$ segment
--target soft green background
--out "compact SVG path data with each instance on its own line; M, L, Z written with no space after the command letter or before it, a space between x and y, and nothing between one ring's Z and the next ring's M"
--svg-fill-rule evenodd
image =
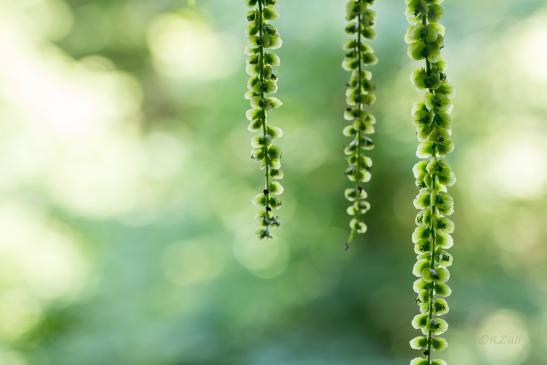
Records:
M410 271L415 258L410 240L415 212L411 202L416 193L411 172L416 142L409 108L419 97L407 76L417 65L407 59L403 36L406 26L403 0L377 0L377 38L373 43L381 62L373 68L378 87L376 150L372 154L375 165L370 191L373 210L368 214L369 232L347 253L342 250L347 233L342 125L345 73L341 68L345 0L280 0L278 26L284 40L279 95L286 105L272 114L273 121L286 131L281 143L286 173L282 224L273 242L255 240L254 208L249 202L262 183L256 164L251 160L244 94L245 1L229 0L170 1L166 0L0 0L0 365L377 365L406 364L414 354L407 343L416 333L409 324L416 311ZM450 158L459 178L455 189L457 230L451 283L449 347L443 356L453 365L538 365L547 363L547 130L547 6L544 0L448 0L446 10L448 74L456 89L454 127L457 150Z

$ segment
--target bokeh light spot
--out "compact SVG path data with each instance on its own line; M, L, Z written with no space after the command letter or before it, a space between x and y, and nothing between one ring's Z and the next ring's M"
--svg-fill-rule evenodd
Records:
M286 243L282 240L264 240L259 242L257 238L251 237L247 237L242 239L237 239L234 248L234 254L239 263L246 268L256 276L265 279L270 279L279 276L286 270L289 259L289 250Z
M165 250L163 258L163 270L166 277L169 281L177 285L184 286L210 281L220 274L223 268L222 260L210 248L195 242L177 242L172 244Z
M171 77L204 80L223 77L232 73L237 66L237 57L234 57L231 39L216 33L196 15L190 13L186 14L163 14L153 20L148 30L148 43L151 50L156 68L163 74Z
M515 365L524 364L529 352L529 338L528 331L523 319L518 313L507 310L499 310L485 319L480 328L477 334L478 338L478 345L485 356L489 359L491 364L500 365Z

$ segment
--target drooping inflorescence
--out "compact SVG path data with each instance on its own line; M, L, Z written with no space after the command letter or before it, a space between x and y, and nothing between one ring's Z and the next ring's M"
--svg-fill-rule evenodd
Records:
M418 295L416 300L421 313L415 316L412 322L413 327L421 331L422 335L409 341L412 348L423 352L423 356L411 360L410 365L447 365L444 360L434 358L434 352L444 349L447 345L446 340L440 337L448 328L447 322L441 318L449 309L446 298L452 293L447 283L450 275L448 269L452 264L452 256L446 251L453 246L452 234L454 230L454 223L446 217L454 213L453 198L447 193L447 187L454 185L456 178L450 167L443 158L455 148L451 138L450 117L452 106L450 98L451 90L444 73L445 63L441 56L441 51L444 46L445 29L439 22L443 12L441 5L442 0L406 0L408 20L410 24L405 39L409 45L408 52L411 59L423 61L424 65L413 73L412 80L417 88L425 92L425 100L414 105L412 112L417 129L418 144L417 155L422 160L415 165L413 170L419 192L414 202L415 207L420 210L416 218L417 227L412 236L417 260L412 272L418 278L414 283L414 290Z
M246 49L247 59L246 70L250 77L248 84L248 90L245 96L251 102L251 108L247 111L246 116L249 121L249 130L258 134L252 141L252 158L256 159L264 173L265 181L263 191L254 198L254 203L260 207L258 218L260 227L257 233L260 238L271 238L271 228L279 226L279 218L274 214L274 210L279 208L281 204L279 196L283 191L282 185L276 181L284 176L281 169L281 153L279 147L272 143L275 138L281 137L282 129L272 126L269 122L269 111L282 105L281 101L271 95L277 92L277 76L273 71L273 67L280 65L280 58L269 50L281 47L281 39L277 31L268 21L279 17L275 8L276 0L247 0L248 5L251 9L247 12L247 18L249 23L247 28L248 42Z
M349 0L347 6L347 18L348 23L345 29L346 33L353 37L344 44L345 57L343 63L343 68L352 74L347 84L346 97L347 106L344 117L350 124L344 128L343 134L351 139L344 152L347 157L348 167L345 174L354 185L345 190L345 197L351 204L346 211L352 217L350 221L350 233L347 245L355 238L356 234L364 234L367 229L363 216L370 208L370 204L367 200L367 194L364 188L364 184L370 181L372 161L365 153L374 148L374 144L369 135L374 133L375 118L366 108L375 102L374 88L371 72L365 69L369 65L375 64L377 60L373 50L364 40L374 38L375 34L373 27L376 13L368 7L373 4L375 0Z

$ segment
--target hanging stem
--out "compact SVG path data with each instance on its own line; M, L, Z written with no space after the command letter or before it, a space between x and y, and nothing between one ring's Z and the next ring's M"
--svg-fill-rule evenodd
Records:
M448 267L452 264L452 258L446 251L453 243L451 235L455 225L446 217L453 214L453 201L446 189L455 183L455 176L443 158L454 149L451 134L449 115L451 111L450 97L451 89L444 73L444 62L440 55L444 40L444 28L437 23L443 11L437 2L407 2L410 26L405 39L409 44L409 54L412 59L424 61L425 65L413 74L413 80L416 87L425 91L425 102L416 104L413 110L419 142L417 156L423 160L417 163L413 168L419 193L414 202L415 207L421 210L416 219L417 225L413 238L417 260L413 272L419 279L415 281L414 288L418 295L417 301L421 313L414 317L413 326L422 331L423 336L416 337L410 342L412 349L423 350L424 357L419 357L412 360L411 365L440 365L447 364L442 360L433 358L434 351L443 350L448 342L439 336L447 330L448 324L440 317L448 312L448 307L443 297L450 296L451 289L445 284L449 277Z
M358 86L359 94L358 109L361 114L363 111L363 103L362 101L364 96L362 92L362 54L360 49L361 45L361 38L362 16L360 12L357 17L357 26L358 30L357 35L357 40L356 51L358 55ZM359 172L361 168L361 133L362 133L361 129L357 129L357 157L356 168ZM356 180L357 200L358 205L360 206L362 198L360 193L363 188L360 180ZM356 219L360 220L361 212L362 211L358 210L355 215ZM350 237L354 237L356 232L353 228ZM360 5L361 1L359 0L358 2Z
M366 7L374 1L349 0L346 19L350 22L345 31L354 38L344 47L348 51L343 64L344 69L351 72L352 76L346 92L348 107L345 114L345 119L353 123L344 129L344 135L353 139L345 151L349 165L346 171L349 180L354 182L353 189L346 189L346 199L352 203L347 212L352 216L349 236L346 242L346 250L358 234L362 234L366 232L367 227L363 220L364 214L369 210L369 206L364 188L364 183L370 180L370 159L367 160L363 153L364 150L371 150L374 146L372 140L364 135L373 133L373 117L366 112L366 106L372 104L374 100L372 80L365 80L365 65L376 63L376 58L371 48L363 43L364 38L374 38L373 24L374 12Z
M271 209L270 204L270 194L269 190L270 182L270 168L269 164L265 164L265 185L264 192L266 204L265 208L266 212L266 219L270 220ZM263 39L264 31L264 26L263 7L262 0L258 0L258 7L259 29L259 37ZM264 85L264 49L263 45L259 45L259 63L260 83ZM263 109L262 124L262 134L265 141L267 138L267 126L266 122L267 116L267 111ZM260 93L261 104L264 104L264 92L261 88ZM267 155L267 146L268 145L264 144L263 149L264 155ZM270 237L269 227L267 225L267 233Z
M251 7L247 15L249 23L247 30L249 43L246 52L248 56L247 61L247 71L250 77L246 98L250 100L252 108L247 111L247 118L250 122L248 129L259 134L252 141L253 150L252 155L264 170L264 187L261 193L254 198L254 203L260 207L257 218L259 222L259 229L257 233L260 238L271 238L271 228L280 225L278 218L274 215L273 210L281 207L281 202L278 197L284 190L280 183L272 180L282 178L283 174L281 170L281 152L278 146L273 144L273 140L281 136L282 130L269 124L269 111L282 105L280 100L270 95L277 91L277 77L273 72L273 67L279 66L279 57L266 49L275 49L281 47L281 40L274 26L266 22L277 17L274 0L257 0L248 2Z

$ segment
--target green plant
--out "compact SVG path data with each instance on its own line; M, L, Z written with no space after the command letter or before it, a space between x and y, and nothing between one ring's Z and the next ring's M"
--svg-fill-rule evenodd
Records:
M374 133L375 118L366 108L375 102L375 96L373 92L375 88L370 71L365 70L366 66L377 62L373 49L362 40L371 39L375 36L374 28L375 12L368 7L373 4L375 0L349 0L347 6L347 13L346 18L348 22L345 32L353 37L344 44L345 56L343 63L343 68L352 74L347 84L346 97L347 107L343 117L351 123L343 129L343 134L351 139L344 152L347 157L348 167L345 174L354 186L345 190L345 197L351 204L346 211L352 217L350 221L350 232L346 247L351 243L357 234L363 234L368 230L363 217L370 208L364 184L371 180L371 171L372 161L370 157L366 156L366 152L374 148L374 143L371 138L366 136Z
M247 60L246 70L250 77L248 84L248 90L245 96L250 101L252 108L247 111L246 116L249 121L249 130L258 134L252 141L252 157L257 161L264 172L265 184L262 192L253 199L254 203L260 207L258 218L260 227L257 233L260 238L271 238L271 228L280 225L279 218L274 215L274 210L282 206L279 196L283 191L282 185L278 182L273 180L281 179L283 175L281 168L281 152L278 146L273 144L273 140L282 135L282 129L270 125L268 115L270 110L278 108L282 105L281 100L270 95L277 92L277 76L273 71L273 67L279 66L280 60L277 55L268 50L280 48L282 42L277 31L268 21L279 17L275 8L276 0L248 0L248 5L251 9L247 12L247 18L249 23L247 28L248 44L246 48Z
M450 97L451 91L444 72L445 63L441 57L441 50L444 44L445 29L439 22L443 12L441 5L442 0L406 0L407 8L407 17L410 24L405 39L409 45L408 52L411 59L424 61L425 65L414 72L412 78L414 85L420 90L425 91L425 101L415 104L412 111L417 129L418 145L417 156L423 160L414 165L413 170L419 192L414 202L415 207L420 210L416 218L417 225L412 238L417 256L417 260L412 273L419 278L414 283L414 290L418 294L417 301L421 313L415 316L412 322L414 328L421 330L423 335L410 340L410 344L413 349L422 350L424 356L411 360L411 365L437 365L446 364L445 360L433 359L433 352L444 349L447 345L446 340L440 337L448 328L447 322L440 317L450 310L444 297L451 295L451 290L446 283L450 275L448 268L452 263L452 256L446 251L453 246L452 234L454 230L454 223L446 217L454 213L453 198L447 193L447 188L455 183L455 175L443 158L455 148L451 138L450 119L452 108Z

